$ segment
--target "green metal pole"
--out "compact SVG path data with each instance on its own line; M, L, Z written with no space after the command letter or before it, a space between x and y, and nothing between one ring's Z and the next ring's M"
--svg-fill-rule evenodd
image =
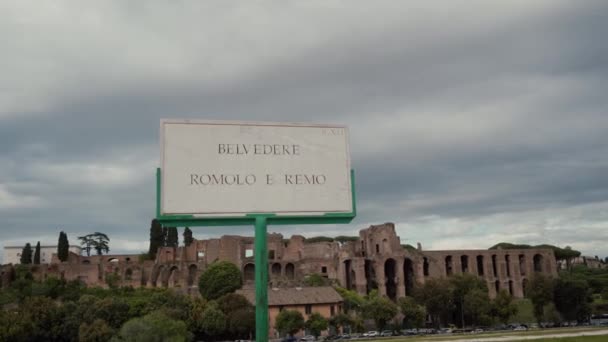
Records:
M256 304L256 342L268 342L268 299L267 295L268 279L268 264L267 241L267 218L264 216L255 216L255 244L254 248L255 264L255 278L256 294L255 298Z

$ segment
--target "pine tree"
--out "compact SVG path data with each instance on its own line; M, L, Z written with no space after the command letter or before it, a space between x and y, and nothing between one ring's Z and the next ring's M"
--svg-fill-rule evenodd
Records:
M33 262L35 264L40 264L40 257L41 249L40 242L38 241L36 246L34 255Z
M175 227L168 227L167 229L168 233L167 238L167 246L170 247L178 247L179 242L178 239L178 235L177 228Z
M150 240L149 251L148 253L151 259L155 259L158 248L164 246L164 240L163 229L160 223L155 219L151 221L150 234Z
M32 262L32 249L30 243L26 243L26 244L22 250L20 261L21 264L31 264Z
M185 246L189 246L193 241L193 236L192 231L188 228L190 227L185 227L185 229L183 235L184 244Z
M67 236L67 234L62 231L61 231L59 236L58 245L57 255L59 260L63 262L67 261L69 253L69 242Z

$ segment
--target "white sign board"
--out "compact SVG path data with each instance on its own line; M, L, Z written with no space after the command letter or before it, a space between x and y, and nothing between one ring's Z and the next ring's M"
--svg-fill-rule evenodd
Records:
M350 170L349 137L347 127L334 125L181 120L161 120L161 215L187 214L197 216L239 216L256 213L275 213L279 215L320 215L326 213L348 213L353 211Z

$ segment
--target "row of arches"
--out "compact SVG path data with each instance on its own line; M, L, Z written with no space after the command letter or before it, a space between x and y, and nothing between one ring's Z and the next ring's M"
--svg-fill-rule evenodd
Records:
M150 278L150 282L153 287L157 287L159 285L163 287L174 287L180 285L181 273L177 265L170 266L160 265L154 268ZM198 266L194 264L190 264L187 269L186 285L189 287L194 286L196 282L198 270ZM142 284L145 284L146 280L144 276L142 276Z
M476 272L478 276L491 275L496 278L498 277L498 256L494 253L491 257L491 273L486 272L485 265L484 255L476 255ZM544 257L540 254L535 254L533 257L533 272L543 272L544 268L543 269ZM449 276L454 274L453 256L449 255L444 258L444 267L445 275ZM460 273L472 273L469 263L469 255L460 255ZM527 272L526 255L522 254L518 254L518 263L520 276L525 276ZM504 255L505 273L507 277L512 277L512 262L510 254Z
M283 276L290 280L295 280L295 266L293 263L289 263L285 264L284 269L282 263L272 263L270 266L270 274L271 278L278 278ZM243 270L244 280L253 282L255 279L255 265L252 263L248 263L244 265Z

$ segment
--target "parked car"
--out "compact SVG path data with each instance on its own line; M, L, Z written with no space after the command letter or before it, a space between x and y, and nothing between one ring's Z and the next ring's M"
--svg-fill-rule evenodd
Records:
M390 330L385 330L381 332L380 336L386 337L387 336L393 336L393 332Z
M379 336L379 333L376 331L368 331L368 332L363 334L364 337L375 337Z

